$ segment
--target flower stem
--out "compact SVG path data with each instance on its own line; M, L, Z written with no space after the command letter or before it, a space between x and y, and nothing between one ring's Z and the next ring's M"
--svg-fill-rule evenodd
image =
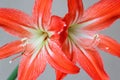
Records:
M8 80L15 80L17 78L18 66L18 64L13 71L7 79Z

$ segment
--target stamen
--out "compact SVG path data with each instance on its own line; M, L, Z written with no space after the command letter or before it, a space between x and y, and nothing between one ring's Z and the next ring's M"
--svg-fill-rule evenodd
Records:
M22 56L22 54L19 55L10 60L9 63L11 64L13 61Z
M23 42L27 40L29 38L22 38L21 41Z
M69 39L68 45L69 43L69 52L72 53L72 43Z
M95 47L99 44L100 39L98 34L95 34L93 38L93 41L92 41L90 46Z
M104 48L107 50L110 48L108 47Z
M12 62L10 59L9 63L11 64Z
M30 50L30 51L26 53L24 51L23 55L28 56L29 55L33 55L34 51L34 49Z
M22 38L21 40L23 43L21 46L25 47L28 43L27 39L28 41L28 38Z

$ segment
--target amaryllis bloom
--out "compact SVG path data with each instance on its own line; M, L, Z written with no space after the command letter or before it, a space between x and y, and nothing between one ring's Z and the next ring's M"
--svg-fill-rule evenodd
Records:
M65 30L61 35L68 38L66 39L64 44L63 45L63 50L70 60L74 62L72 63L79 63L80 67L82 67L88 74L94 80L109 80L109 77L105 71L104 68L101 57L100 56L97 50L100 49L113 55L120 57L120 47L119 43L115 40L114 40L107 36L100 34L99 32L104 29L109 27L119 16L120 18L120 0L102 0L96 3L90 7L86 10L83 9L83 5L82 0L67 0L68 2L68 12L65 16L63 20L66 22L67 26L67 27L63 29ZM56 71L58 80L64 77L66 74ZM63 39L60 40L63 41Z
M18 74L18 80L36 80L39 75L44 71L46 64L47 63L48 63L57 70L59 70L65 73L78 73L79 69L79 68L72 63L65 55L62 51L59 45L60 44L58 40L59 40L60 36L59 35L63 29L63 28L65 25L65 24L60 17L54 16L52 16L50 11L51 11L52 0L35 0L35 5L34 5L32 17L19 10L6 8L0 8L0 28L11 34L20 38L20 40L17 40L0 47L0 59L2 59L10 56L19 53L22 57L19 67Z

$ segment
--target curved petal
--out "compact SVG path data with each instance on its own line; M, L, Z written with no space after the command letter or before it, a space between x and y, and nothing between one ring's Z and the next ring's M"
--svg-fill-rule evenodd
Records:
M90 75L93 80L109 80L109 78L105 71L104 70L101 58L98 52L97 51L92 49L93 50L87 49L80 49L82 50L81 52L78 48L74 47L74 49L76 52L77 56L77 60L80 65L88 74L89 75Z
M78 67L74 65L75 64L71 62L65 55L62 51L60 47L55 43L53 41L49 41L49 43L46 47L48 52L47 57L49 64L51 64L55 69L65 73L70 73L74 74L79 72L79 68Z
M62 47L62 49L66 57L74 63L76 63L76 54L73 49L73 45L71 41L67 38L65 42ZM58 70L56 70L56 80L62 80L66 75L67 77L67 74L62 72Z
M34 56L34 55L36 53L33 53L34 51L31 53L27 53L31 51L26 51L23 55L19 66L18 79L19 80L36 80L39 75L42 74L42 73L44 70L46 66L45 52L46 52L44 48L43 47L39 53L38 52L36 56ZM27 54L29 55L24 55ZM32 53L33 55L31 55ZM33 58L34 57L34 60Z
M94 24L98 24L99 25L101 23L108 22L106 21L111 22L112 22L111 19L114 20L114 18L116 18L120 16L119 12L120 14L120 7L119 3L120 5L120 0L114 0L116 1L110 0L102 0L98 2L89 8L85 11L83 16L81 20L83 21L81 22L89 22L90 23L91 21L91 24L88 24L90 25L84 28L89 29L93 29L97 27L92 25ZM101 28L103 28L107 26L109 25L107 25L103 27Z
M32 20L28 15L18 10L13 9L1 8L0 9L0 28L2 28L9 33L16 36L21 37L29 36L30 34L26 29L25 31L24 27L31 27L33 23L32 23L31 19Z
M12 42L5 45L1 47L0 48L0 59L5 58L18 53L21 52L23 52L24 49L22 45L22 41L18 40L13 42Z
M50 26L49 24L48 31L52 34L53 34L50 38L55 41L56 39L58 42L59 43L61 44L59 45L63 44L63 42L66 37L61 36L61 33L63 33L63 30L65 26L65 24L61 19L61 18L56 16L52 16L51 19ZM64 36L66 35L64 34L63 34ZM59 41L58 40L59 38Z
M80 20L81 15L82 17L83 11L83 5L82 0L68 0L68 14L65 15L64 20L65 22L66 20L67 25L71 24L72 22Z
M65 42L62 47L62 50L68 59L71 60L75 65L76 63L76 54L73 48L73 44L74 45L72 41L71 40L67 38ZM78 42L78 44L79 44L79 43Z
M35 3L33 11L33 17L35 20L35 21L38 25L38 27L44 27L48 26L48 25L50 21L51 14L50 9L51 11L52 0L35 0Z
M61 18L57 16L52 16L51 19L50 26L49 24L48 30L56 33L59 33L63 31L63 27L65 26L65 22L63 22Z
M67 57L68 59L72 61L73 55L72 57L73 48L72 50L72 45L69 39L67 38L65 41L65 42L62 47L62 49L64 53Z
M59 41L61 44L62 46L63 44L67 38L68 34L68 31L66 31L67 29L67 27L64 27L62 33L61 31Z
M98 47L102 50L107 52L113 55L120 57L120 44L118 42L107 36L101 35L99 35L100 41L98 45Z

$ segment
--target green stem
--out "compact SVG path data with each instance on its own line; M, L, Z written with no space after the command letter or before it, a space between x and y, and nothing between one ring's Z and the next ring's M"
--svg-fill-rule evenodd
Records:
M17 78L18 66L19 65L17 65L11 74L7 79L8 80L15 80Z

